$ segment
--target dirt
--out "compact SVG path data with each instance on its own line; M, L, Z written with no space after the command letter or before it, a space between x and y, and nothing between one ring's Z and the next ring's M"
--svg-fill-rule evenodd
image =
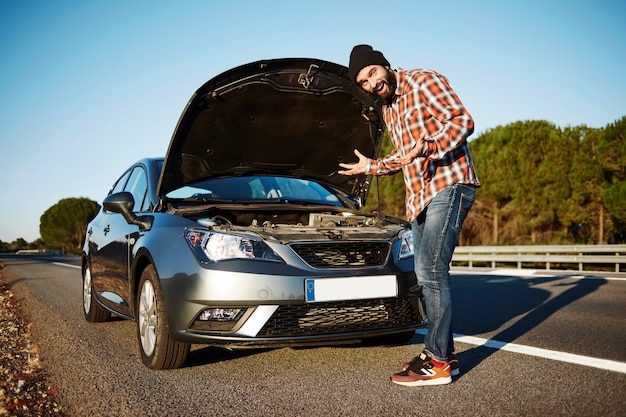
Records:
M39 355L39 344L32 344L30 331L32 323L20 310L19 301L14 297L4 264L0 263L0 416L64 416L62 408L55 400L55 392L59 390L48 383L46 371L40 364Z

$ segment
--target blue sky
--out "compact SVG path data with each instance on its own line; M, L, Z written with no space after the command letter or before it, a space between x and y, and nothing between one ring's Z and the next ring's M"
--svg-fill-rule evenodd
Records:
M383 52L393 67L436 69L445 75L476 120L476 136L488 129L520 120L545 119L560 127L583 125L600 128L626 115L626 7L623 2L602 0L448 1L397 0L393 1L248 1L238 0L127 1L117 0L63 1L0 0L0 241L11 242L21 237L30 242L38 238L40 215L63 198L84 196L100 203L117 177L131 164L142 157L164 155L179 115L192 94L203 82L229 68L260 59L287 57L316 57L346 65L353 45L367 42Z

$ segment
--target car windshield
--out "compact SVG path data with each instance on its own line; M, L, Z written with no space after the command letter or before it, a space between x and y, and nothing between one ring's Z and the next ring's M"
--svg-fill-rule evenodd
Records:
M286 177L260 176L243 176L214 179L196 183L182 187L167 194L167 198L178 199L192 199L240 202L269 202L278 200L288 202L304 202L314 204L323 204L344 207L336 191L313 181Z

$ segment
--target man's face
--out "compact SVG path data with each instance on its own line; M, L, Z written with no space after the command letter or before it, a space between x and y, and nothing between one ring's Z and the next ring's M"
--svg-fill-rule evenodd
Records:
M367 92L377 95L387 102L391 100L394 96L397 85L395 74L386 67L379 65L369 65L360 70L356 77L356 82Z

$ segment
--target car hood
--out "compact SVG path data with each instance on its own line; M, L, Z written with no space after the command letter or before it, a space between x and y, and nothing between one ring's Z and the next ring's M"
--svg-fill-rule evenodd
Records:
M339 163L358 161L353 152L355 148L368 157L377 157L383 131L380 103L349 80L347 67L318 59L288 58L252 62L224 72L203 84L191 98L180 118L170 143L159 184L158 194L163 195L184 185L208 178L252 173L274 175L283 175L314 180L334 186L354 198L365 200L369 179L367 175L347 176L338 174Z

